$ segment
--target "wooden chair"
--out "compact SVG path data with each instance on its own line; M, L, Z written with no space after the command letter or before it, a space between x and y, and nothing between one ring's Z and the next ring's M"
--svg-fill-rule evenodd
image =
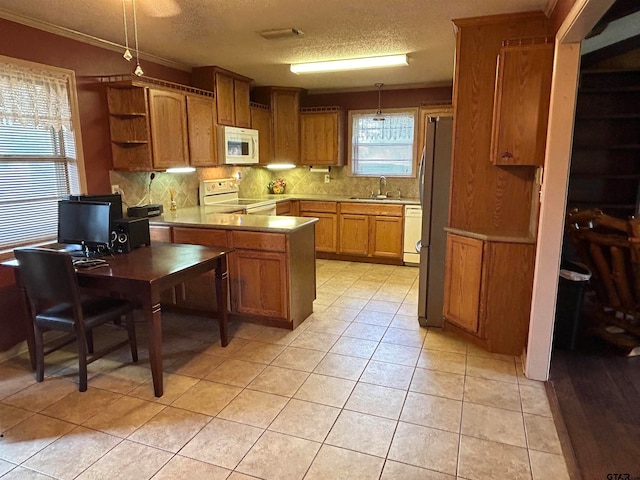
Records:
M30 248L14 250L15 256L18 261L20 276L29 300L35 336L36 360L36 380L42 382L44 375L44 356L74 341L76 342L79 364L79 392L87 391L87 365L97 359L127 344L130 346L133 363L138 361L134 322L132 312L134 307L131 302L116 298L100 296L81 296L77 278L71 256L65 253L45 249ZM118 323L125 316L125 326L128 333L128 339L94 353L93 344L92 329L111 321ZM45 349L42 330L55 330L67 333ZM88 358L88 352L93 354Z
M595 292L596 302L595 320L597 321L595 332L606 340L630 352L640 346L640 221L633 219L628 221L608 216L598 209L575 211L568 213L566 226L571 240L581 261L589 267L592 273L591 284Z

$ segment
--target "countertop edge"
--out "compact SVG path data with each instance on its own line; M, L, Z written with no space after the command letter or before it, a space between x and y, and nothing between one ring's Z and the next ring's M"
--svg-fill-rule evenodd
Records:
M162 216L149 218L149 226L179 227L186 228L201 228L260 232L269 233L279 233L290 234L310 226L318 221L318 218L312 217L294 217L304 221L296 226L286 227L251 225L243 225L224 223L224 219L219 223L215 220L210 222L186 221L182 221L167 219ZM255 216L229 214L222 214L219 216L228 218L233 217L259 217ZM276 217L279 218L293 218L291 217Z
M413 205L419 205L420 203L419 199L410 197L404 198L391 198L383 199L361 198L352 198L347 196L320 194L270 194L260 198L263 198L273 200L277 203L289 200L297 200L335 202L371 203L372 204L390 204Z
M475 239L486 241L509 243L536 244L536 238L530 236L514 235L487 234L482 232L469 230L465 230L452 227L445 227L444 230L448 233Z

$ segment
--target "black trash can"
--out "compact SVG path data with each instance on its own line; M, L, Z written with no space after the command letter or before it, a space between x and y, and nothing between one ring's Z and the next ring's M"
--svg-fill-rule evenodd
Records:
M558 289L553 343L554 347L567 350L575 350L577 343L580 330L580 320L585 291L589 283L591 273L585 265L577 263L569 263L561 267Z

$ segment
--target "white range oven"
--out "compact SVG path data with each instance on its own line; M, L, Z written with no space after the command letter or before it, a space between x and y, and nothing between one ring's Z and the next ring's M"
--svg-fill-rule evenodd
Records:
M237 182L236 178L225 178L227 179L205 180L201 181L199 191L200 201L200 205L206 207L208 211L222 213L241 213L251 215L276 215L276 204L275 200L267 200L239 198Z

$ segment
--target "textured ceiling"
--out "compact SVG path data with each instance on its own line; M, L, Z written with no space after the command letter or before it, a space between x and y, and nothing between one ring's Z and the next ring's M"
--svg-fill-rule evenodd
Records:
M302 87L312 90L371 88L377 81L387 85L426 85L450 83L452 78L455 41L451 19L523 11L544 10L549 0L208 0L137 0L139 43L141 52L175 63L187 70L194 66L217 65L254 79L256 85L276 85ZM118 44L124 44L122 0L0 0L0 16L49 30L53 25ZM295 75L289 72L289 63L408 53L409 66L356 72ZM258 35L261 30L294 27L305 33L303 37L267 40ZM132 25L128 35L133 45Z

